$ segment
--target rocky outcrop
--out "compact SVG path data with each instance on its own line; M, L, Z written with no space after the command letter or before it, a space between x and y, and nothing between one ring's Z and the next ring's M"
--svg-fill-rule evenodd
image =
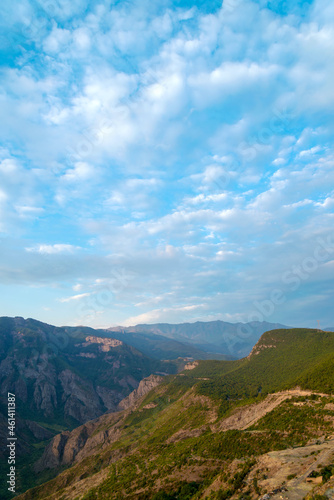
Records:
M21 318L0 318L0 395L6 398L7 392L16 393L17 402L26 404L29 420L32 412L38 415L38 421L54 419L57 414L63 419L70 421L74 419L80 424L98 417L107 411L116 411L121 400L138 387L140 380L152 372L156 363L117 339L95 335L82 334L76 330L73 340L65 328L58 328L35 321Z
M41 459L35 465L36 473L45 469L69 465L74 462L79 461L96 452L97 447L102 449L119 439L121 425L128 412L122 413L107 414L88 422L70 432L67 431L57 435L53 439L46 449ZM119 403L118 409L125 410L131 407L148 393L152 389L162 382L163 377L155 375L151 375L141 381L137 389Z
M265 344L260 340L253 348L249 355L248 354L247 359L249 359L254 356L259 354L262 351L266 349L276 348L277 346L273 344L269 344L267 345Z
M190 370L195 369L198 365L199 364L198 361L194 361L194 362L187 363L184 368L186 370Z
M152 375L140 381L138 388L134 390L131 394L121 401L118 405L119 409L126 409L132 406L141 398L162 382L163 377L156 375Z
M97 393L96 392L92 383L84 380L70 370L68 369L63 371L59 375L59 380L63 390L62 401L64 404L64 408L65 414L71 416L79 422L84 422L91 419L96 418L99 414L103 413L103 406Z
M42 411L46 417L52 417L54 410L57 406L57 398L55 384L56 386L56 379L49 381L47 377L42 376L35 381L34 388L33 401L37 409Z
M123 419L119 414L106 414L95 420L86 423L70 432L66 431L54 437L45 450L43 456L36 463L34 467L36 472L40 472L46 469L50 469L62 466L66 466L83 459L96 452L97 448L102 449L119 439L120 435L119 427Z
M112 390L101 386L97 386L96 391L99 396L103 402L104 406L106 407L108 411L117 411L118 405L122 400L124 396L120 391Z
M112 348L124 345L122 341L115 339L103 338L95 336L90 336L86 337L86 341L87 342L82 344L83 347L88 346L91 344L99 344L99 350L103 352L109 352Z
M47 448L42 457L37 463L35 467L36 473L47 468L55 468L63 463L63 457L66 444L70 435L70 431L67 431L62 433L55 436Z

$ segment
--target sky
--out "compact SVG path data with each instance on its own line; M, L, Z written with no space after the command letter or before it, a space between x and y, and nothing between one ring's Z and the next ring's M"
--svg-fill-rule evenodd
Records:
M96 327L164 322L175 323L218 320L233 322L266 321L296 326L334 327L333 308L334 248L334 119L334 3L330 0L282 2L277 0L156 0L91 0L14 0L1 3L0 68L0 315L30 317L56 325L85 325Z

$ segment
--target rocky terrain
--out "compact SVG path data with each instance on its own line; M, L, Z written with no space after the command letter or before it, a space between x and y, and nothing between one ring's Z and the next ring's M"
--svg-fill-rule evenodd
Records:
M59 328L33 320L18 318L0 318L0 435L2 442L6 442L7 430L7 392L16 394L17 415L16 428L18 459L24 463L24 457L32 453L35 458L41 453L48 440L61 431L65 431L58 448L62 448L67 431L109 412L118 411L118 404L139 386L142 379L152 374L167 374L176 371L181 362L165 362L151 359L132 347L117 339L110 338L110 333L103 337L103 331L99 332L88 328L76 329ZM6 468L6 447L0 449L0 472Z
M327 498L332 498L332 490L334 486L334 476L324 484L319 470L333 465L334 451L334 434L325 436L321 435L315 440L311 440L307 445L269 452L258 456L252 462L242 486L242 491L254 491L252 495L247 498L302 500L310 493L328 494ZM110 447L122 438L122 429L127 419L139 404L145 400L135 400L132 407L118 414L106 415L71 432L59 435L54 438L42 458L35 466L37 471L50 467L77 464L73 472L81 470L82 477L61 489L62 497L67 500L79 498L91 487L102 484L107 478L105 469L91 477L85 479L84 466L80 470L80 463L105 451L112 463L121 460L127 454L116 448L113 452ZM312 402L306 398L312 395L312 392L295 390L284 393L269 395L265 402L241 408L235 413L233 423L230 417L222 420L219 425L214 425L217 417L213 419L212 432L216 433L229 430L249 429L264 416L264 408L267 402L267 414L287 399L295 398L293 404L298 405L298 396L305 398L304 404L312 406ZM215 498L215 494L227 488L230 483L226 478L235 476L245 463L243 459L236 459L225 463L224 473L218 473L214 481L202 492L201 499ZM185 466L178 470L172 470L169 475L169 479L200 481L208 467L216 470L214 461L207 461L205 468L198 458L190 467ZM201 432L192 431L179 432L178 440L185 440L199 436ZM46 496L35 497L56 500L57 494L53 494L48 491ZM62 484L66 485L68 474L64 472ZM17 498L22 499L34 498L28 494ZM243 498L238 491L238 496L232 494L229 498ZM129 498L144 498L139 494ZM334 414L332 410L331 418L334 422ZM250 410L254 418L250 420ZM208 401L202 398L202 404Z
M155 375L152 375L140 381L138 388L136 389L120 402L118 406L119 409L126 409L134 406L139 399L144 396L163 381L163 377Z
M54 437L34 467L37 473L45 469L58 467L79 461L96 452L97 449L102 450L107 447L118 439L120 435L120 422L124 421L125 414L113 413L109 413L95 420L86 423L70 432L66 431ZM159 376L152 375L142 380L137 388L127 397L120 402L119 409L122 410L130 408L134 409L137 402L155 387L161 383L163 378Z
M333 498L334 478L334 334L317 330L294 329L271 331L264 334L249 357L236 361L199 361L191 364L181 373L160 379L154 376L142 381L140 388L124 401L123 410L113 414L106 414L73 430L56 436L50 443L42 459L35 463L35 469L41 473L41 483L47 471L54 471L56 478L19 496L19 500L86 500L90 499L167 500L268 500L273 499L300 500L307 499L322 500ZM319 385L327 391L318 391Z
M119 402L138 386L141 379L155 371L165 370L166 366L152 361L139 352L118 340L90 335L77 335L71 338L65 331L37 322L20 318L7 319L7 331L3 331L2 348L0 363L0 393L5 397L8 391L15 393L24 415L32 420L36 417L42 419L83 423L109 411L117 410ZM66 346L61 346L66 341Z

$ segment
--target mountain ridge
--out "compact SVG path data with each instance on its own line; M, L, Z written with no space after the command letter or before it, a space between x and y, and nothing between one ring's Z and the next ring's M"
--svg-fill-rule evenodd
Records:
M272 330L263 334L251 356L235 361L198 361L179 374L170 375L132 406L117 414L101 417L94 432L104 444L75 463L51 481L21 495L18 500L55 500L60 497L65 500L97 500L125 498L130 500L189 499L236 499L279 498L283 493L296 500L301 500L312 492L321 494L334 488L334 464L330 461L334 451L333 427L334 421L334 333L309 329ZM315 389L314 368L328 389L328 394ZM311 474L330 478L321 483L312 480ZM113 441L103 440L105 431Z
M3 317L0 320L0 436L5 443L8 431L7 412L7 392L14 393L16 398L16 417L17 457L24 476L25 458L29 455L37 459L48 440L60 431L69 431L110 411L118 411L118 404L134 390L137 389L142 379L152 374L161 375L175 372L186 362L182 360L170 361L163 361L149 357L132 347L104 332L86 328L72 328L57 327L31 319ZM0 472L6 474L6 447L0 449Z
M126 334L135 333L139 334L150 333L166 336L172 339L177 339L182 342L189 343L194 346L207 352L216 352L237 358L241 358L248 355L254 345L265 331L281 328L289 328L289 327L278 323L260 322L255 321L247 323L231 323L218 320L206 322L200 321L192 323L168 324L170 323L142 324L127 327L119 326L107 328L114 333L122 333L126 339Z

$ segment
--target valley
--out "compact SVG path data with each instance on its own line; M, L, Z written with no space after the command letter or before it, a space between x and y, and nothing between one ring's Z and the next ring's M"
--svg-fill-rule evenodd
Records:
M116 412L108 412L72 430L65 430L45 443L44 451L32 465L32 469L38 476L36 487L18 496L18 500L98 500L102 499L157 500L191 499L224 500L282 499L293 500L333 498L334 478L334 333L305 329L279 329L264 333L247 357L237 360L205 360L191 361L178 373L166 375L150 375L118 407Z
M231 359L241 358L248 355L254 345L263 333L270 330L289 327L276 323L262 322L256 321L245 323L231 323L218 320L214 321L176 324L161 323L148 325L143 324L127 327L113 327L108 329L114 336L129 343L136 339L137 344L131 344L141 350L143 343L139 344L140 339L146 340L152 337L156 339L160 337L173 342L182 342L183 346L188 346L188 349L196 349L200 351L204 351L208 355L192 356L198 359Z

